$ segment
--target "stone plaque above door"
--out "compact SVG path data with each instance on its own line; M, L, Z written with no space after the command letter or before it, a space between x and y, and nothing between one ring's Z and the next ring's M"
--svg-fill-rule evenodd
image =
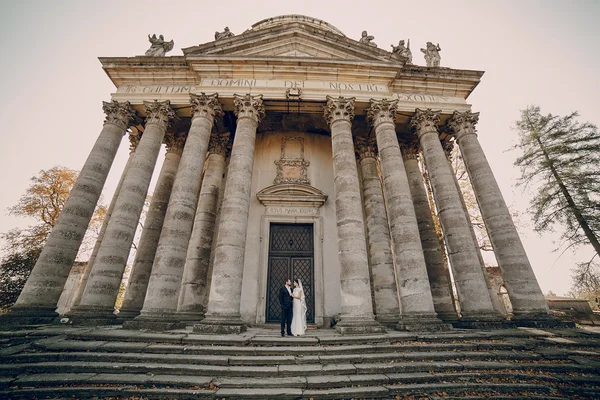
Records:
M284 184L293 184L293 183L310 185L310 182L307 176L307 167L311 164L304 159L304 138L295 136L293 137L283 137L281 144L281 154L280 159L274 162L277 167L277 174L274 183L275 185Z

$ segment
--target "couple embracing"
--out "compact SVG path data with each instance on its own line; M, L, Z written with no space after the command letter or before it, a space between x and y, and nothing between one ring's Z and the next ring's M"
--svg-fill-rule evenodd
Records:
M294 288L291 287L292 284L290 279L287 279L284 286L280 289L279 300L282 307L281 326L281 337L285 336L286 331L288 336L297 336L304 335L307 326L306 323L306 315L307 309L304 292L301 281L298 279L294 280Z

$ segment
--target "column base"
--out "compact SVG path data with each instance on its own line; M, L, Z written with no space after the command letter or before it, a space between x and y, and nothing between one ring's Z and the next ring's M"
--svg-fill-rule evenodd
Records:
M515 313L511 321L518 327L539 328L575 328L575 323L571 321L562 321L554 316L543 312L528 312L524 313Z
M431 332L448 331L451 329L451 325L445 323L434 314L420 314L415 313L415 314L402 315L395 329L400 331L423 332Z
M178 311L176 315L178 316L179 320L183 322L187 325L193 325L199 323L204 320L205 316L203 312L188 311L188 312L183 311L181 312Z
M437 313L437 317L443 321L444 323L451 324L458 322L458 316L456 312L449 312L447 313Z
M123 308L122 307L117 315L116 313L117 319L118 319L123 322L127 320L130 320L140 315L140 310L131 308L129 309Z
M1 316L0 317L0 330L15 330L19 328L34 325L40 325L51 324L55 322L59 315L56 311L56 307L51 308L47 307L21 307L15 306L7 313Z
M246 331L247 327L245 323L241 319L239 315L227 316L222 316L210 315L200 322L201 323L193 325L193 331L197 333L210 334L240 334Z
M339 320L335 326L336 332L342 335L376 334L383 334L387 332L387 328L374 319L373 315L367 316L341 315Z
M379 323L389 328L393 328L398 322L400 318L401 317L397 314L386 314L382 315L377 315L375 316L375 320Z
M515 328L515 324L513 322L509 321L495 313L483 313L479 314L473 313L469 314L463 313L462 317L458 319L459 320L452 325L456 328L463 329L511 329Z
M68 324L83 326L98 326L119 324L117 317L114 313L114 307L95 306L79 305L74 307L73 307L65 317L69 319Z
M146 312L141 311L140 315L131 320L124 321L123 325L123 329L134 330L140 330L163 331L185 328L186 324L179 319L177 314L173 313L157 312Z

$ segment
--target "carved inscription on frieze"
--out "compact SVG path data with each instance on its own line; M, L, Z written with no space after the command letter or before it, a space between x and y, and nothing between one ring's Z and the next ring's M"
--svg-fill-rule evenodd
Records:
M266 209L266 214L283 215L317 215L318 212L316 208L302 207L279 207L268 206Z

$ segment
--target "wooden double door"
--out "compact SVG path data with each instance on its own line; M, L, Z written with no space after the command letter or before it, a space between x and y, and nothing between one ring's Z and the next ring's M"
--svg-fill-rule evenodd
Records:
M266 322L279 322L281 318L281 306L279 302L279 292L287 279L301 279L305 295L307 308L307 323L314 323L314 237L312 224L290 224L270 223L270 232L268 266L266 318Z

